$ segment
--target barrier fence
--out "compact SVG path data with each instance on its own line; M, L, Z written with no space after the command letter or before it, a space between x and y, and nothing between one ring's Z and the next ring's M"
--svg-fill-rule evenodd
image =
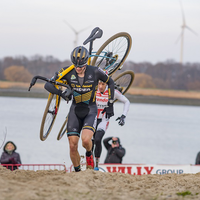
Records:
M173 173L178 174L190 174L199 173L200 171L200 165L189 165L191 164L185 165L175 165L157 164L153 165L141 164L118 164L120 165L114 164L100 164L99 167L106 172L116 172L127 173L133 175L155 174L169 174Z
M133 175L157 174L161 174L159 175L166 174L174 173L177 174L182 174L186 173L191 174L199 173L200 171L200 165L189 165L191 164L185 165L169 165L159 164L155 165L139 164L99 164L99 171L104 172L108 172L112 173L116 172L125 173ZM74 171L73 165L70 166L70 168L65 168L67 167L63 164L0 164L3 166L13 171L13 170L17 169L22 170L31 170L35 171L42 170L62 170L66 172L70 172ZM86 166L84 162L81 166L81 169L84 170L86 169Z
M3 166L7 168L8 169L12 170L12 171L16 169L23 170L31 170L35 171L42 170L62 170L67 172L69 170L67 170L65 165L63 164L0 164Z

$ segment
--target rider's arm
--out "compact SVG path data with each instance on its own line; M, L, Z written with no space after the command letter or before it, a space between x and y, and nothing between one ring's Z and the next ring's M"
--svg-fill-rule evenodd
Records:
M124 116L128 116L127 115L130 105L130 101L121 93L117 90L115 88L114 99L117 99L124 104L123 111L122 115L123 114Z
M46 84L44 86L45 89L49 92L53 94L60 95L61 95L62 91L56 88L52 83L48 82L46 82Z

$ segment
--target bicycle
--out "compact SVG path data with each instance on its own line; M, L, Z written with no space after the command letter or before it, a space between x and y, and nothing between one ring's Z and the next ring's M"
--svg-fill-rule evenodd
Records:
M120 37L124 37L124 33L117 34L113 36L103 44L97 52L92 52L93 45L93 41L98 38L102 37L103 32L100 28L96 27L97 28L93 29L89 37L85 40L83 44L85 45L89 42L89 52L90 56L88 60L88 65L92 64L93 65L100 67L104 70L108 70L108 75L111 76L115 71L121 67L125 60L130 50L132 42L130 37L126 32L126 40L128 41L126 46L125 53L123 54L122 55L120 51L118 56L116 51L114 56L110 51L106 53L104 49L105 47L109 45L109 43L115 41L115 39L119 39ZM59 95L57 95L49 93L49 95L46 107L43 116L40 129L40 138L43 142L48 137L55 121L59 109L61 98ZM51 82L57 89L61 89L60 85L61 86L66 87L68 86L60 79L75 67L72 65L69 67L60 73L61 74L56 73L54 77L50 79L44 78L46 77L37 76L33 77L33 78L30 84L29 90L30 92L31 87L36 83L37 79L40 79L49 82ZM61 128L57 137L57 140L60 140L66 131L67 124L68 118L68 114ZM102 56L100 51L101 51L102 48L104 52L104 55ZM96 60L98 57L101 58L100 62ZM94 57L92 61L91 62L92 57ZM102 66L104 62L105 66Z

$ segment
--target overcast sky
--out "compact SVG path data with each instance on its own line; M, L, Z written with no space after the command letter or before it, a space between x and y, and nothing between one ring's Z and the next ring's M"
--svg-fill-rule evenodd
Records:
M0 57L24 55L29 57L39 53L41 56L52 55L61 60L69 59L72 50L74 46L75 33L62 21L65 20L69 23L78 31L88 27L90 27L79 34L78 45L82 45L82 43L90 33L92 29L98 26L104 31L103 37L94 43L94 49L97 50L103 42L113 35L119 32L128 32L132 37L133 43L131 51L127 59L136 62L141 62L146 61L154 63L161 62L171 59L180 62L180 41L176 44L174 44L181 32L182 18L181 9L179 0L81 0L76 0L72 1L66 0L0 0ZM184 45L184 62L200 62L200 0L182 0L183 9L185 14L186 24L198 34L197 36L188 30L185 30Z

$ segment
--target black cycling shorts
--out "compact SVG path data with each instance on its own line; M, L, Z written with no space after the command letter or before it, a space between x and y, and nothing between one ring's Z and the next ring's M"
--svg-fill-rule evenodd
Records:
M69 113L67 127L67 136L70 136L75 135L79 137L82 129L88 129L93 131L94 132L96 131L97 115L97 108L96 104L89 105L85 105L81 103L79 104L72 104Z

